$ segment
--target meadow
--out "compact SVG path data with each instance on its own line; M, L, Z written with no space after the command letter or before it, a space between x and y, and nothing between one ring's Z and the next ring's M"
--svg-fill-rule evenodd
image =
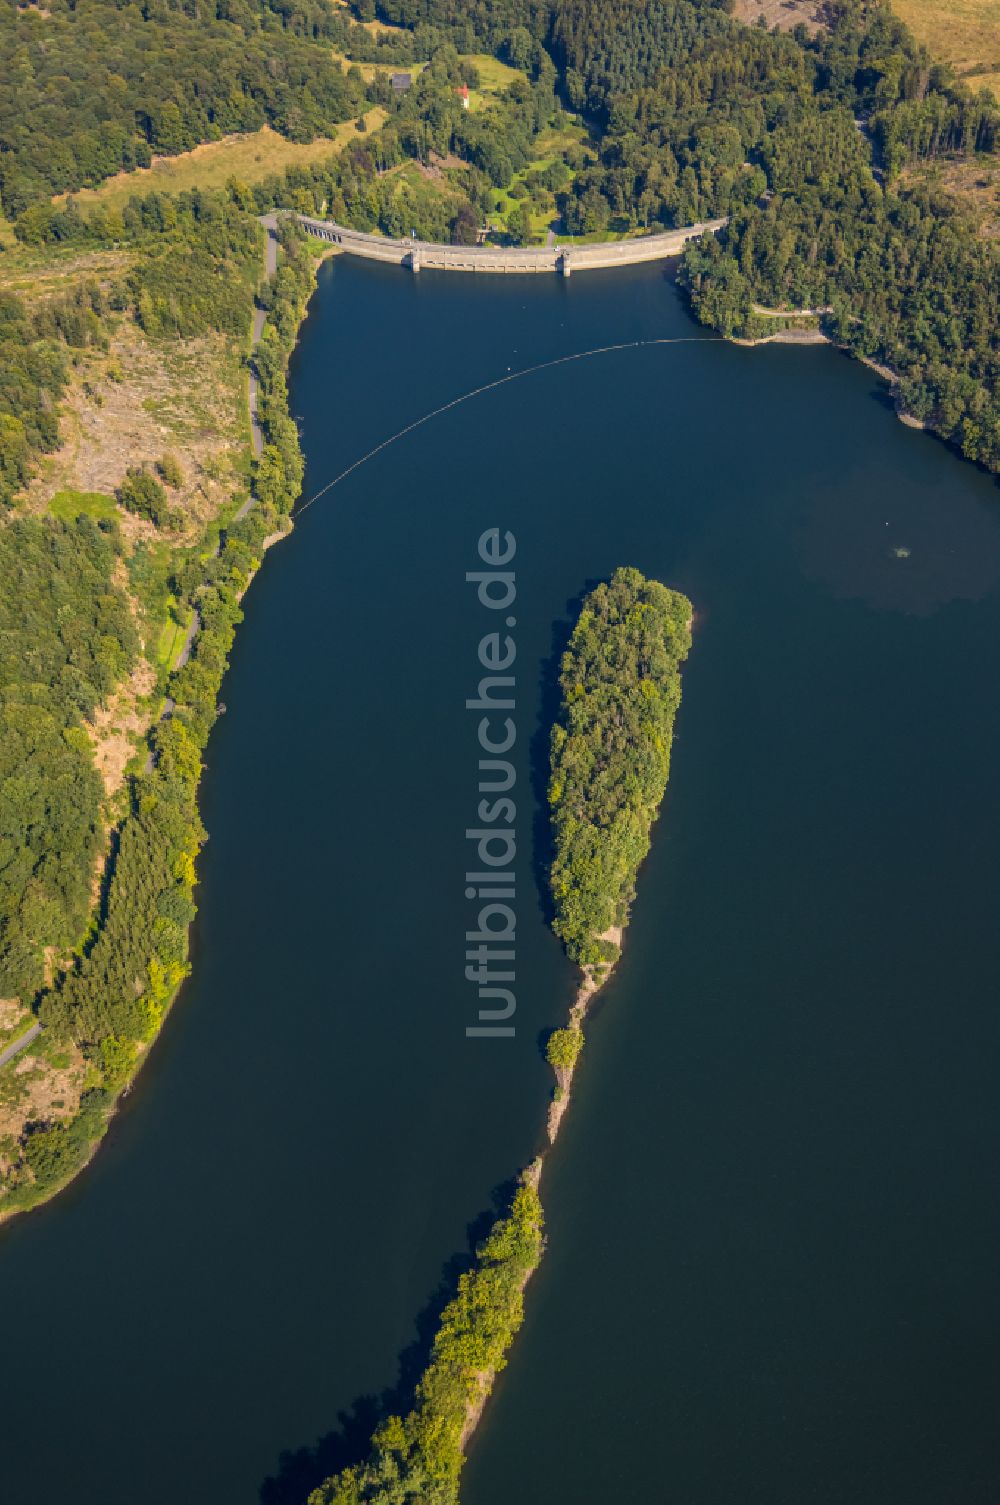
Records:
M356 124L352 121L337 126L329 135L304 144L289 141L267 126L250 134L229 136L219 141L204 144L180 155L155 159L151 168L116 175L96 189L83 189L73 196L83 206L98 202L108 209L124 207L133 195L140 196L155 189L174 194L195 189L207 190L223 188L231 178L249 185L294 166L311 163L332 155L357 133ZM368 131L378 129L385 117L385 111L376 108L367 112L365 119Z
M971 88L989 87L1000 99L1000 0L893 0L893 9L910 26L918 40L926 46L934 58L948 62Z

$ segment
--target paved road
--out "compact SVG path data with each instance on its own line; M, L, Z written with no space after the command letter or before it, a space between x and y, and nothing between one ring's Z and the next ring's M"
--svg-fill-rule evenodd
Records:
M248 380L248 400L250 415L252 445L254 457L259 459L263 449L263 438L258 419L258 383L255 371L251 363ZM276 272L278 243L276 234L277 224L276 215L267 215L262 220L266 233L265 256L265 271L269 280ZM266 317L265 310L257 309L254 315L251 347L256 348L262 336ZM243 517L253 502L248 498L236 515L237 520Z
M248 398L251 426L252 447L255 458L259 458L263 448L263 440L257 416L258 383L252 364L248 378ZM268 215L261 219L266 231L265 254L265 271L269 280L276 272L278 247L276 215ZM194 610L182 647L172 667L175 672L188 662L196 636L201 626L200 614ZM266 315L264 310L257 309L254 315L252 341L252 348L256 348L262 336ZM171 697L166 697L159 720L166 720L173 712L176 704ZM237 511L234 521L245 516L253 505L254 499L251 493ZM143 771L150 773L154 766L154 753L150 748ZM220 551L216 545L215 555Z
M197 610L193 610L190 624L180 651L174 665L175 670L182 668L188 662L195 637L201 626L200 615Z
M263 221L267 234L265 250L265 269L268 279L274 275L277 265L276 219L273 215L265 217ZM251 367L249 382L249 401L254 452L257 458L262 451L262 438L257 421L257 387L256 378ZM27 1033L0 1053L0 1068L6 1064L29 1046L40 1034L42 1026L37 1022ZM194 611L183 644L173 667L178 670L188 662L194 641L201 625L199 612ZM254 317L253 332L253 346L261 339L266 315L263 310L257 310ZM169 718L175 707L175 702L167 696L159 719ZM154 764L154 755L150 748L145 765L145 772L150 773ZM251 496L237 513L237 517L244 516L252 504Z
M510 274L555 272L567 275L572 271L603 268L676 257L689 241L707 232L715 233L729 222L725 219L706 221L672 230L632 237L620 241L537 247L458 246L387 237L342 226L332 222L297 213L293 216L311 233L351 254L410 267L415 272L422 268L467 273L474 272Z
M255 458L260 459L263 447L263 438L257 417L258 382L255 370L251 364L248 379L248 399L250 414L252 449ZM254 314L252 341L252 348L255 349L261 338L266 317L265 310L257 309Z
M7 1063L34 1041L41 1031L41 1023L36 1023L27 1033L0 1053L0 1068Z

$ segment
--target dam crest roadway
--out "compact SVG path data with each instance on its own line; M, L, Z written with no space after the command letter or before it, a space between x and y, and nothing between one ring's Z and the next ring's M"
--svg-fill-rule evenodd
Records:
M299 214L295 216L308 232L332 243L346 253L374 260L407 266L416 273L423 268L434 270L512 274L556 272L568 277L572 271L598 269L646 262L678 256L686 244L707 232L715 233L729 222L723 218L626 240L569 246L524 247L462 246L430 243L411 239L394 239L341 226L333 222Z

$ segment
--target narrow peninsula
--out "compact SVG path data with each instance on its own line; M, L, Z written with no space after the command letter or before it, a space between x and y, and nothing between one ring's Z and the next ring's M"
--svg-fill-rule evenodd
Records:
M667 787L675 716L680 703L680 669L690 649L693 610L689 599L630 568L621 568L587 597L561 664L562 711L551 735L551 774L548 794L555 842L550 884L554 909L553 928L584 973L567 1026L551 1034L546 1054L558 1080L548 1119L548 1142L554 1141L567 1106L572 1078L583 1044L582 1023L591 999L618 960L639 866L649 850L651 829Z
M555 850L550 879L554 909L553 928L584 975L567 1026L551 1033L546 1054L558 1078L547 1126L548 1146L552 1145L568 1101L571 1081L583 1042L582 1023L589 1001L617 962L639 867L649 849L650 832L666 790L675 717L680 701L680 668L691 646L692 607L686 597L623 567L587 597L561 663L562 711L552 731L549 793ZM496 1221L443 1312L427 1364L406 1417L390 1415L374 1434L369 1459L328 1479L310 1496L309 1505L371 1505L392 1499L423 1505L457 1505L464 1452L523 1318L523 1292L544 1251L542 1203L538 1191L545 1151L520 1175L509 1211Z

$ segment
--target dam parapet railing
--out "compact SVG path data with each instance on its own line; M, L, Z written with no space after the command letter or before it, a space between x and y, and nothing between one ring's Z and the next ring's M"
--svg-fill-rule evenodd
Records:
M688 242L708 232L715 233L729 222L723 218L663 232L614 242L538 247L506 248L487 246L470 247L423 242L413 239L394 239L344 227L329 221L298 214L294 216L307 231L338 246L343 252L374 260L406 266L416 273L422 269L515 274L554 272L567 276L573 271L615 267L678 256Z

